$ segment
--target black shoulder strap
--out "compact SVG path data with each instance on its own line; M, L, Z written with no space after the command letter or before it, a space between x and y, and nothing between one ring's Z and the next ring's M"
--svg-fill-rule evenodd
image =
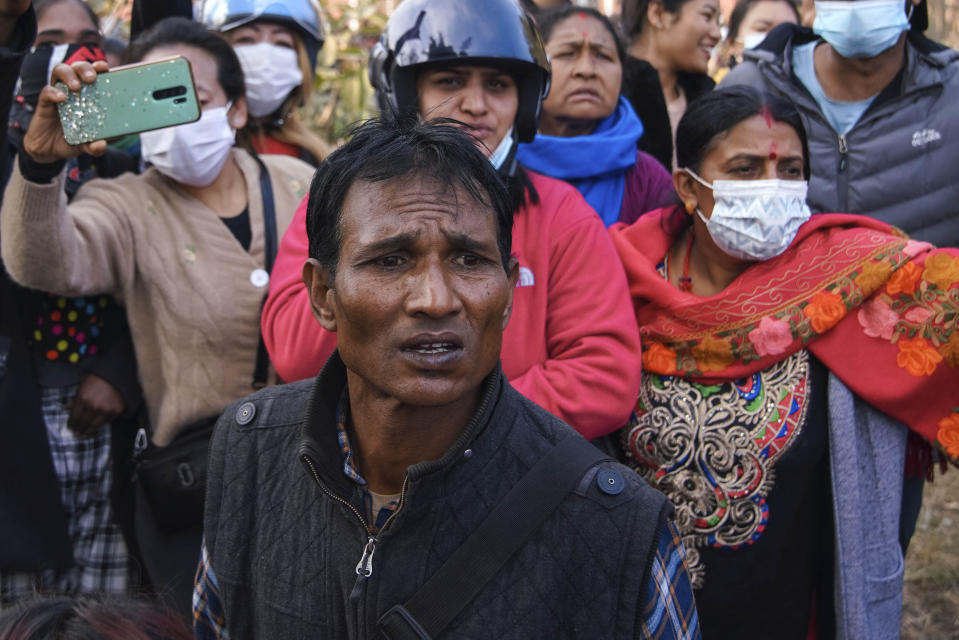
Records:
M254 156L260 168L260 184L265 232L265 269L269 274L272 270L277 251L277 241L276 218L273 189L268 171L262 160L258 157Z
M265 251L264 268L268 274L271 274L277 251L277 237L275 208L273 190L269 174L265 165L258 156L252 155L260 167L260 189L261 193L264 225L264 247ZM266 385L269 373L269 358L261 332L258 344L256 361L252 386L256 390Z
M587 470L609 457L584 439L570 436L558 443L532 467L470 536L405 604L392 607L377 622L377 631L390 640L427 640L438 635L481 590L577 485Z

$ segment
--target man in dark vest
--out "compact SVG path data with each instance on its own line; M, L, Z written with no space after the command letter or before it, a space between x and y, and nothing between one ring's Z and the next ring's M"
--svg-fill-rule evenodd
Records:
M193 604L197 638L350 638L699 638L699 629L682 550L667 501L632 472L599 453L569 427L512 389L498 365L503 330L509 318L519 268L510 254L512 207L509 193L471 137L449 121L366 123L316 171L308 201L309 258L302 273L321 327L338 333L338 348L316 379L267 389L235 404L222 415L212 442L203 547Z

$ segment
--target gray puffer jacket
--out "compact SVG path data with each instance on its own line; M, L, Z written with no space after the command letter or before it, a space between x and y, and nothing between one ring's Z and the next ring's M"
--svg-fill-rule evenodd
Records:
M907 39L905 65L900 74L873 102L856 125L844 136L835 133L806 87L792 74L792 48L818 38L807 28L784 24L772 31L759 49L745 52L743 63L733 68L720 85L746 84L765 89L794 103L799 110L808 135L811 172L807 202L814 213L835 212L866 214L898 227L913 237L942 246L959 246L959 53L911 32Z
M375 622L392 606L404 602L444 563L529 469L559 440L577 436L569 427L516 392L497 368L484 382L479 408L457 441L440 460L417 463L409 468L400 507L371 541L358 515L364 508L358 487L345 475L334 415L346 382L346 369L335 352L316 380L265 389L227 410L220 419L212 442L205 522L205 542L218 580L230 638L304 638L357 639L374 637ZM501 638L631 639L640 635L655 545L672 510L664 496L647 485L637 474L614 462L604 462L586 474L578 486L439 637L459 640ZM597 480L602 470L623 478L623 491L615 495L600 491ZM368 580L358 580L355 569L368 544L376 544Z

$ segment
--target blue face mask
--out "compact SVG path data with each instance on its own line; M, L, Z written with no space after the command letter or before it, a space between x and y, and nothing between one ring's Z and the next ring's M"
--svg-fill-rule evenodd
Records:
M909 29L909 19L905 11L904 0L815 0L816 17L813 26L813 31L824 39L844 58L873 58L896 44L902 32Z

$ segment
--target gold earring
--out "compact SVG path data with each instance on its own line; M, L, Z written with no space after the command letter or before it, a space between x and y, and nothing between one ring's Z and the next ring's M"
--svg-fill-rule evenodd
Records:
M691 201L687 201L684 203L686 212L691 215L695 209L696 204Z

